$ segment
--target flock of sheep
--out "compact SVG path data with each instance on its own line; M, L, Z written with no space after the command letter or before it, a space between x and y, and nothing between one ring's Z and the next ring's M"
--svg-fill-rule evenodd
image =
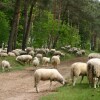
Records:
M76 81L79 76L82 76L81 83L82 81L85 75L86 76L87 76L89 82L89 86L92 87L92 85L95 89L97 85L99 88L100 76L100 54L98 53L91 53L88 55L88 59L89 59L86 63L82 62L76 62L71 65L71 77L73 85L74 87L76 82Z
M57 65L60 64L60 56L65 56L63 55L65 54L60 51L54 50L56 49L50 49L52 50L42 48L38 48L34 50L33 48L29 47L28 47L24 50L26 51L23 51L20 49L13 50L12 52L8 52L7 54L7 50L0 50L0 55L1 57L14 56L16 57L16 61L22 63L26 64L24 63L31 64L37 68L41 63L45 66L49 66L47 65L51 62L55 69L56 67L57 69ZM2 64L2 70L4 71L5 68L8 68L8 70L12 67L8 67L10 66L10 63L8 62L9 61L3 60L1 64ZM51 59L49 55L51 55L52 58Z
M1 57L12 56L16 56L16 61L29 64L33 63L32 64L36 69L34 73L34 84L35 82L34 87L35 87L37 92L39 92L38 85L40 81L41 80L45 81L46 80L50 80L50 88L51 90L52 81L57 81L62 84L63 84L63 85L67 83L67 82L63 76L62 76L58 70L58 66L60 63L60 57L66 55L60 51L54 50L56 49L50 49L52 50L41 48L40 50L39 48L34 50L33 48L29 47L28 47L24 50L26 51L23 51L19 49L13 50L11 53L10 51L7 55L6 51L0 51L0 55ZM100 54L96 53L92 53L88 55L89 60L86 63L82 62L76 62L71 65L71 74L70 74L72 82L72 85L75 86L77 78L80 76L82 76L81 83L82 81L85 75L86 76L87 76L89 83L90 86L94 85L93 86L95 89L97 85L98 86L99 86L100 78ZM5 69L9 70L11 69L10 62L9 62L5 60L4 60L1 62L2 70L5 71ZM53 68L41 68L37 69L37 68L42 62L42 65L46 67L50 63L52 64ZM51 58L47 56L50 54L51 54ZM82 52L83 54L83 51Z
M85 50L75 47L73 47L70 45L66 45L63 47L61 47L62 50L68 53L73 54L77 56L81 56L85 55L86 51L85 53Z

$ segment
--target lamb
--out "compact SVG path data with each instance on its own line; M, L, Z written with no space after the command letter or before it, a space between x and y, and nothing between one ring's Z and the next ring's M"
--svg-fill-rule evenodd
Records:
M90 53L88 56L89 59L94 58L100 58L100 54L98 53Z
M53 67L57 69L57 67L60 63L60 56L58 55L56 56L52 56L51 61L51 65L52 63Z
M29 63L30 64L32 60L32 56L30 55L21 55L16 57L16 61L27 63Z
M50 63L50 58L48 57L43 57L42 60L42 62L44 66L48 66L49 61Z
M98 58L93 58L91 59L87 62L87 74L89 82L89 85L92 86L92 83L95 89L97 84L99 88L100 75L100 59Z
M2 70L4 73L5 69L5 68L9 71L11 68L10 63L8 61L4 60L1 62Z
M33 66L37 67L38 66L40 62L38 58L36 57L34 57L33 63L32 61Z
M62 84L64 85L65 84L65 80L61 74L55 69L37 69L34 73L34 79L35 83L34 87L36 87L37 94L39 92L38 87L37 87L41 79L43 81L50 80L50 88L51 90L52 81L57 81Z
M75 62L77 63L73 63L71 66L71 75L73 86L75 86L76 81L79 76L82 76L82 78L80 82L81 83L85 75L86 77L87 73L87 64L82 62Z

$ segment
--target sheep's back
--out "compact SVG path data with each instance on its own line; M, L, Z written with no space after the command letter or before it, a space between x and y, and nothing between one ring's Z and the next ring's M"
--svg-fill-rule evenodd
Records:
M60 76L59 72L55 69L39 69L35 71L34 75L35 77L39 77L40 80L49 80L52 79L50 80L55 79L59 76Z
M78 62L73 64L72 63L71 70L75 72L73 73L77 75L82 74L86 74L87 72L87 64L86 63Z

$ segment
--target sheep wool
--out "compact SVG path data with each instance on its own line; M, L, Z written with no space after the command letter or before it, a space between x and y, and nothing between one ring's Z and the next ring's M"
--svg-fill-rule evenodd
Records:
M51 62L53 66L53 67L57 69L57 67L60 63L60 56L58 55L56 56L52 56L51 61Z
M38 58L36 57L34 57L33 63L32 61L33 66L37 67L38 66L40 62Z
M88 75L89 85L92 86L92 83L95 89L97 84L99 87L100 75L100 59L98 58L93 58L89 60L88 59L87 65L87 69Z
M73 63L71 66L71 75L73 86L75 86L76 81L79 76L82 76L81 82L79 83L81 83L85 75L86 77L87 73L87 64L82 62L75 62L77 63Z
M50 58L48 57L43 57L42 60L42 62L44 66L48 66L49 61L50 63Z
M4 60L1 62L2 68L3 73L7 68L8 72L11 68L10 63L8 61Z
M61 74L55 69L37 69L34 74L34 79L35 83L34 87L36 87L36 91L39 92L38 87L37 87L39 83L40 80L44 81L49 80L50 80L50 88L52 84L52 81L57 81L64 85L65 84L65 80Z

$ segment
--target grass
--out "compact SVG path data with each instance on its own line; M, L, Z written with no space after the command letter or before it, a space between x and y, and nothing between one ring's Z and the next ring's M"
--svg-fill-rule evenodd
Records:
M10 62L12 68L11 71L20 70L26 69L24 68L28 66L29 66L29 65L17 62L15 59L17 58L15 57L11 57L7 56L9 57L0 57L0 64L1 64L1 61L5 59L6 60ZM0 74L2 72L1 65L0 65Z
M40 98L40 100L100 100L100 88L95 89L93 88L89 88L89 84L88 86L87 81L85 78L85 81L81 84L80 85L78 81L75 87L71 86L73 85L68 85L61 87L56 90L59 91L54 93Z

